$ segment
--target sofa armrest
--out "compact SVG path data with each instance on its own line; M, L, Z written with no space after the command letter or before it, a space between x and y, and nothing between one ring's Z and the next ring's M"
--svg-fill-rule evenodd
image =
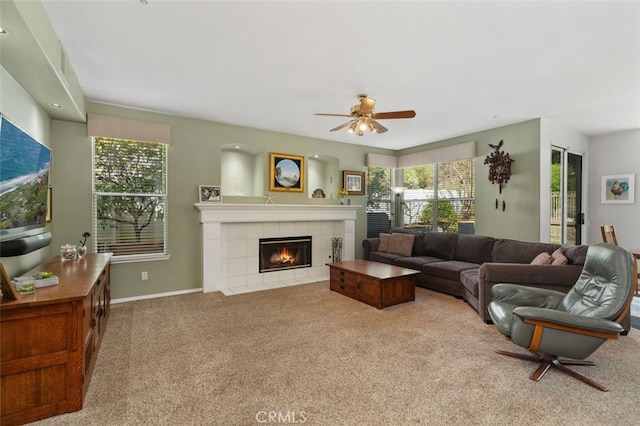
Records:
M364 249L364 259L369 260L370 258L370 253L377 251L379 246L379 239L380 238L377 237L373 238L368 238L363 240L362 245Z
M507 263L484 263L479 269L478 293L479 313L486 323L491 320L486 307L493 300L492 287L498 283L508 283L548 289L566 293L577 281L582 271L582 265L565 265L561 266L551 265L538 265Z

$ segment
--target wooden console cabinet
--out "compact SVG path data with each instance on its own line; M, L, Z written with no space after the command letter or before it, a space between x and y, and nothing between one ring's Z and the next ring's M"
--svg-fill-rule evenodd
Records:
M22 424L52 416L81 409L109 315L110 305L110 267L111 253L103 254L91 254L82 259L63 263L57 256L28 273L47 271L59 276L59 285L40 288L33 294L21 295L19 300L8 300L3 298L0 302L0 368L1 384L0 407L0 425Z

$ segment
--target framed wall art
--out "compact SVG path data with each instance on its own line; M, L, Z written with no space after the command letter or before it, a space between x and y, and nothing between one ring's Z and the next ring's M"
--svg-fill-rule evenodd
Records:
M634 199L635 188L634 179L634 174L615 174L602 176L601 193L601 202L604 204L634 204Z
M199 185L199 202L203 203L214 202L222 202L221 187L218 185Z
M292 155L275 153L270 153L269 176L270 181L269 186L270 191L304 192L304 157Z
M365 173L356 171L343 171L343 188L347 191L349 195L365 195Z

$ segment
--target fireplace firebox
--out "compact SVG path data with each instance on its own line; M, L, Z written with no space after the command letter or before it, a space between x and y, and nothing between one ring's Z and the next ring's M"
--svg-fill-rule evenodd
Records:
M311 267L312 263L311 236L300 236L296 237L259 238L259 273L291 269Z

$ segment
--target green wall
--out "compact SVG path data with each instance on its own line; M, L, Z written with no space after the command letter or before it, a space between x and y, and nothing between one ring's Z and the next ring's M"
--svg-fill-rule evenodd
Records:
M477 141L476 176L476 217L475 232L482 235L531 241L539 241L540 181L540 120L537 119L448 139L424 146L398 151L401 156L427 149L433 149L455 144L473 141ZM509 153L515 161L512 165L512 176L501 196L497 186L488 181L488 165L484 164L484 158L494 150L487 145L497 143L504 139L502 150ZM496 198L506 203L506 211L494 208Z

